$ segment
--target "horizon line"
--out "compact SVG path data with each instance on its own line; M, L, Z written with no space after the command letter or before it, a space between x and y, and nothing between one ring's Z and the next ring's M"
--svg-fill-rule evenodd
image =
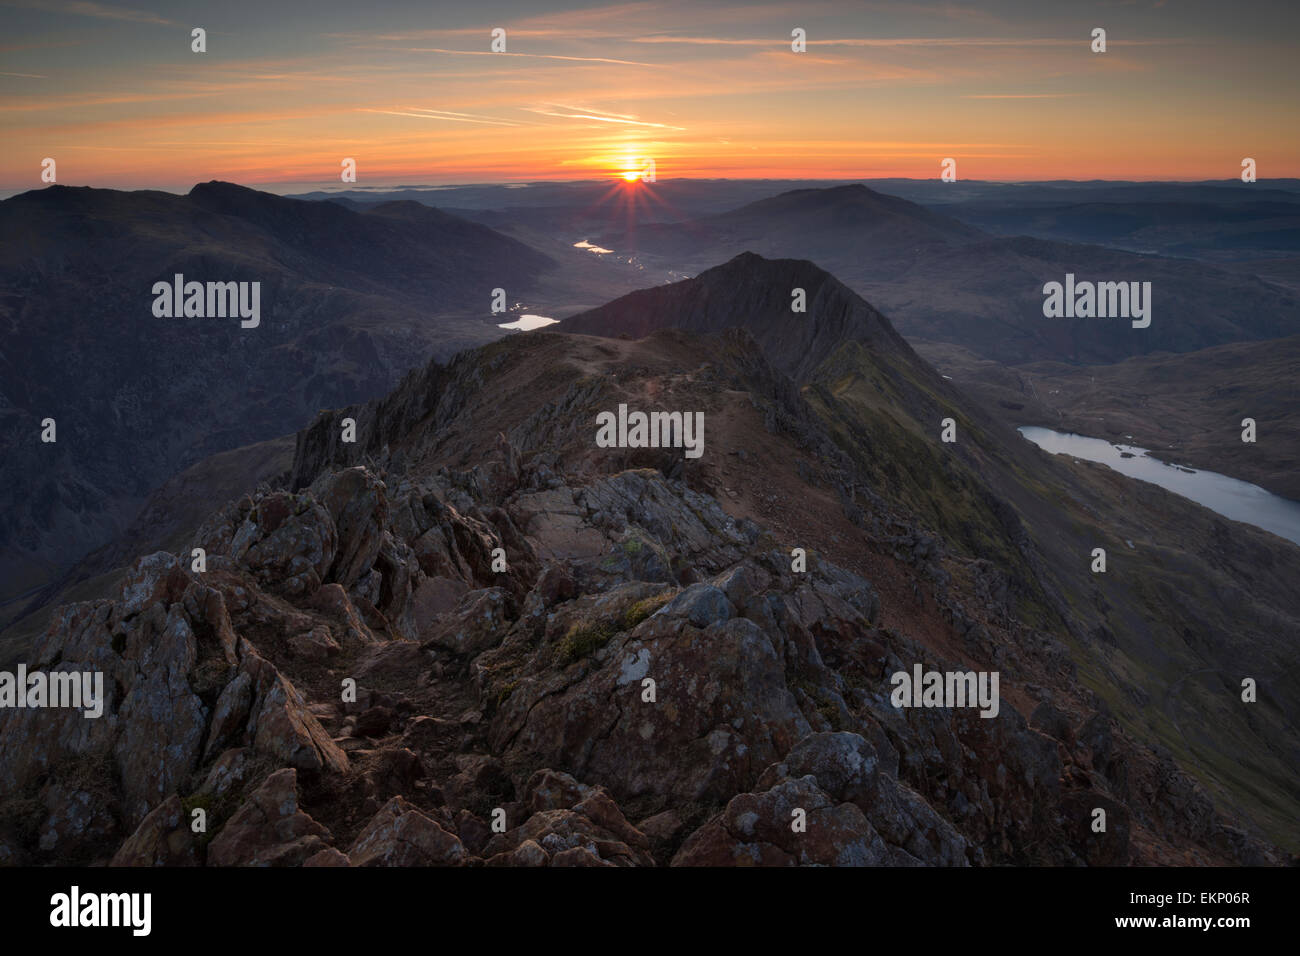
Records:
M543 186L562 186L621 183L620 176L574 179L502 180L443 183L434 182L367 185L299 182L269 183L243 183L232 180L213 179L197 181L187 188L168 186L96 186L85 184L51 183L25 188L0 187L0 201L31 192L38 192L55 187L126 192L162 192L181 196L206 183L223 183L288 197L313 193L388 192L407 190L439 190ZM1111 179L1096 177L1087 179L962 179L948 185L974 184L983 185L1045 185L1056 184L1079 185L1099 184L1174 185L1258 185L1264 183L1300 183L1300 177L1259 178L1253 183L1243 183L1236 177L1188 179ZM856 178L787 176L783 177L678 177L662 180L663 183L765 183L798 182L839 184L892 183L941 183L940 177L868 177ZM651 189L661 183L638 182L636 187ZM297 192L277 192L277 187Z

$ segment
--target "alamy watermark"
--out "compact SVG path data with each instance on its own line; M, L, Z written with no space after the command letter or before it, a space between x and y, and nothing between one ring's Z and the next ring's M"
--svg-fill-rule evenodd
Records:
M85 717L94 719L102 716L104 704L104 676L102 672L87 672L59 671L47 673L40 671L28 672L25 664L18 664L16 672L0 671L0 708L66 708L83 710Z
M1074 273L1067 273L1064 284L1054 281L1046 283L1042 290L1046 297L1043 306L1043 316L1051 318L1069 317L1130 318L1132 328L1147 328L1151 322L1151 281L1075 282Z
M57 928L102 927L129 927L135 937L150 936L152 899L149 892L115 893L82 893L77 885L73 885L68 893L56 893L51 898L50 925Z
M183 317L212 318L241 317L241 328L256 328L260 323L260 281L200 282L196 281L185 282L183 274L177 272L172 283L160 281L153 284L152 293L155 297L152 315L162 318Z
M617 413L603 410L596 417L597 426L596 443L599 448L685 448L685 458L700 458L704 449L704 412L628 412L627 404L619 404Z
M891 704L895 707L939 707L954 708L979 707L981 718L995 718L999 712L999 672L954 672L924 671L923 665L916 663L912 675L905 671L894 672L889 681L894 688L891 694Z

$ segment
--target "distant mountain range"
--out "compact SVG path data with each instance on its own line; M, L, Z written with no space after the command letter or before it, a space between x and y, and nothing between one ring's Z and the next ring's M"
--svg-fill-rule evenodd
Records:
M1300 300L1291 289L1258 278L1188 260L1130 253L1104 247L1024 237L994 238L957 219L859 185L791 192L717 215L676 223L639 225L602 234L592 241L617 252L635 254L661 267L693 274L721 258L749 251L771 257L796 256L814 261L881 308L910 339L958 344L982 356L1011 364L1039 360L1102 364L1157 350L1188 351L1228 342L1276 337L1300 331ZM1068 273L1087 281L1151 281L1153 293L1153 320L1149 328L1135 329L1121 319L1043 317L1043 285L1063 281Z

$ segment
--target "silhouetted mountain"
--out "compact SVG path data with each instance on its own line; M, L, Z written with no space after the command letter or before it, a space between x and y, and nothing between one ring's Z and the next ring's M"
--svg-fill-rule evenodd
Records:
M358 213L335 204L291 200L225 183L204 183L185 196L54 186L0 202L0 325L6 332L0 363L0 480L6 495L0 514L0 602L11 602L125 527L148 492L174 473L210 454L293 431L322 408L383 393L409 367L500 335L487 316L493 287L523 293L553 264L547 257L490 229L415 203L391 203ZM187 282L260 282L260 325L242 329L240 318L155 317L153 286L180 273ZM41 443L42 420L56 420L56 443Z
M848 341L857 341L878 351L912 355L911 349L881 314L828 273L809 262L789 259L770 261L752 253L743 253L726 264L707 270L693 279L634 292L593 310L563 320L558 330L597 335L643 337L657 329L669 327L715 334L727 328L743 327L760 343L777 368L799 381ZM793 291L803 289L806 312L793 312Z
M593 239L603 247L636 254L654 268L696 274L718 259L751 250L769 258L794 257L811 259L884 311L908 339L958 344L982 356L1009 363L1048 360L1101 364L1152 351L1188 351L1228 342L1279 337L1300 332L1300 302L1293 290L1256 277L1191 261L1130 253L1115 249L1023 237L995 238L929 209L858 186L792 192L718 216L674 224L640 225ZM1124 318L1045 318L1043 285L1063 281L1068 273L1083 281L1149 281L1152 285L1152 323L1137 330Z
M822 263L840 262L847 257L865 256L857 262L858 274L875 278L892 278L920 255L941 255L951 247L983 238L984 234L977 229L904 200L855 184L828 188L793 190L713 216L676 223L637 225L626 230L604 234L593 241L621 252L656 255L667 259L696 261L703 257L711 261L749 250L770 257L794 256Z

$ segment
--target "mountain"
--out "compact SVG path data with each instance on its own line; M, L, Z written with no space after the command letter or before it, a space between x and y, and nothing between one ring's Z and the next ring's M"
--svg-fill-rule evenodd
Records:
M504 287L514 296L536 286L554 263L542 254L484 227L412 202L383 204L358 213L335 204L291 200L224 183L200 183L186 196L53 186L0 201L0 325L5 335L0 361L0 483L5 489L0 521L0 598L7 618L68 565L124 529L150 491L184 468L214 453L293 432L319 409L383 394L411 366L502 335L487 315L493 288ZM177 273L187 281L260 283L260 325L246 328L235 318L161 318L154 315L154 283L171 283ZM54 443L41 441L46 418L55 420Z
M102 669L112 690L102 722L55 710L0 711L0 862L242 865L626 865L1282 863L1296 848L1296 688L1285 680L1300 609L1293 587L1300 549L1140 483L1040 453L956 390L900 340L883 315L812 264L742 256L684 283L649 290L551 329L511 337L409 373L387 397L323 412L298 435L288 474L214 509L180 550L142 556L110 595L63 608L26 659L33 668ZM602 447L596 440L598 414L620 407L704 414L702 456L676 448ZM892 676L919 668L1001 675L997 714L958 707L897 707ZM804 282L811 311L789 314L789 282ZM1259 680L1259 704L1241 702L1240 676ZM1108 574L1088 571L1097 544L1111 553ZM957 442L940 441L941 418L954 419ZM791 808L806 810L807 831L791 829ZM207 833L181 825L203 807ZM190 548L205 549L206 570L192 569ZM1105 833L1091 830L1096 808L1108 814ZM343 441L342 419L355 420L355 442ZM572 331L602 318L601 336Z
M558 329L576 333L606 335L615 334L640 338L657 329L668 327L715 334L732 327L743 326L760 344L779 370L800 381L848 340L860 341L879 354L915 359L910 348L881 314L826 272L806 260L765 260L754 253L743 253L724 266L708 270L694 279L630 293L601 307L563 320ZM792 313L792 290L804 289L806 313Z
M703 258L711 262L749 249L768 257L798 253L800 258L829 263L865 255L856 261L855 274L870 279L894 278L919 256L942 255L952 247L985 238L979 230L908 201L854 184L834 187L793 190L711 216L681 222L640 224L629 230L605 233L593 241L616 250L693 262Z
M767 257L809 258L888 314L908 340L960 345L983 357L1010 364L1044 360L1103 365L1155 351L1188 351L1225 343L1279 337L1300 332L1300 301L1292 286L1198 262L1025 236L995 237L942 213L858 185L786 193L721 215L668 224L640 224L594 238L598 246L636 255L652 269L696 274L718 260L750 250ZM1044 284L1065 283L1067 273L1082 281L1151 282L1152 320L1148 328L1135 328L1124 318L1044 318Z

